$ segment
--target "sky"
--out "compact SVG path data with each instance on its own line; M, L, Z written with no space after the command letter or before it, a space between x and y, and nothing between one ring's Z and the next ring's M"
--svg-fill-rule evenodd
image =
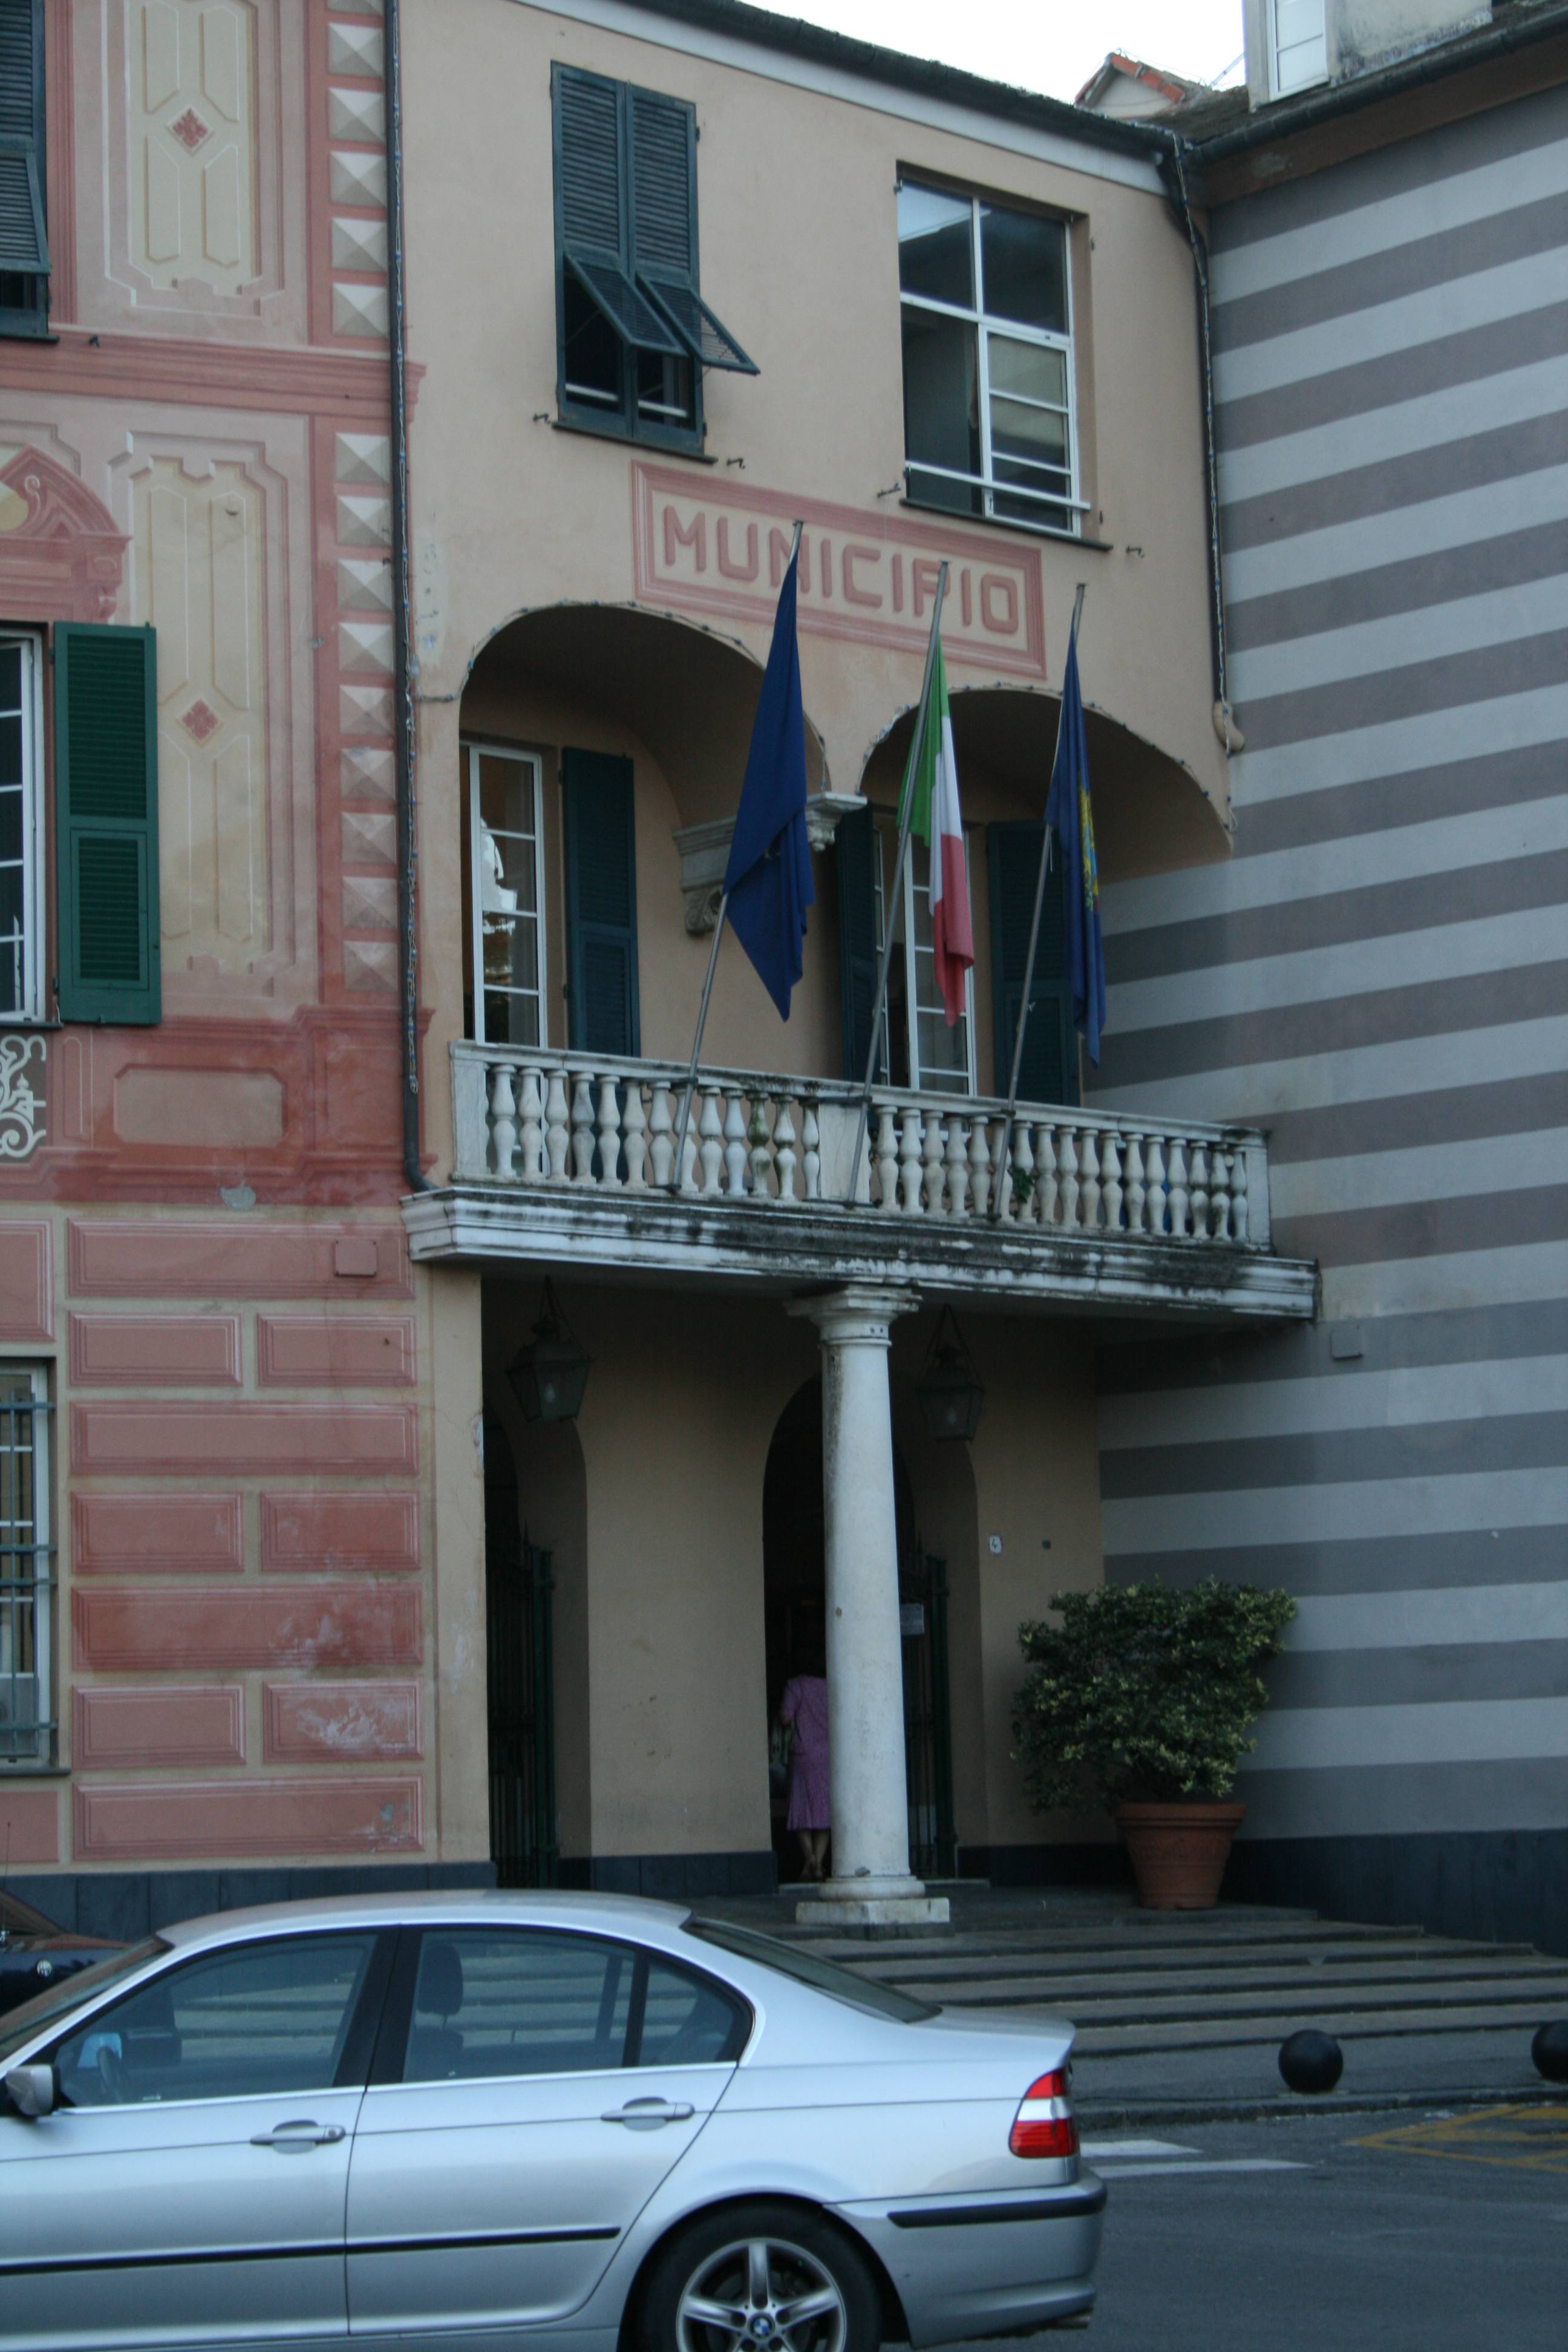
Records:
M844 33L1071 100L1111 48L1201 81L1240 79L1242 0L765 0L767 5Z

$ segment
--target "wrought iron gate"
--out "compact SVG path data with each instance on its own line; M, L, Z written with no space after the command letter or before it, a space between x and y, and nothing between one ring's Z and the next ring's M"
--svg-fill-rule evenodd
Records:
M491 1853L500 1887L547 1886L555 1883L558 1853L553 1759L552 1580L551 1553L530 1542L519 1529L516 1487L498 1485L487 1489L486 1539L488 1718Z
M949 1878L956 1875L956 1842L952 1786L948 1646L948 1592L945 1560L924 1554L917 1547L900 1576L903 1684L910 1868L921 1878Z

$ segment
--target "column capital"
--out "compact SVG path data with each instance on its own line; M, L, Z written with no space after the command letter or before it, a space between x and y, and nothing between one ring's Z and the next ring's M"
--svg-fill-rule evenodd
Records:
M826 1293L786 1302L789 1315L815 1322L826 1346L858 1341L889 1345L892 1320L919 1309L920 1295L912 1286L853 1283Z

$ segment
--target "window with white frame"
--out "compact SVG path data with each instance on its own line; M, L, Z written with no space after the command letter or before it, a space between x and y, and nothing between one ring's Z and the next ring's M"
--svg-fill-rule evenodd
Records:
M929 891L930 854L921 842L911 839L906 859L882 1026L880 1063L894 1085L968 1096L976 1092L973 971L965 975L965 1008L954 1026L949 1028L934 964L934 937ZM896 856L896 828L889 814L885 829L879 824L873 867L879 955L886 934L885 874Z
M502 746L472 741L464 746L468 795L469 882L474 1035L479 1042L537 1046L545 1043L542 762L538 755Z
M1062 220L908 180L897 191L907 488L911 502L1048 530L1077 532L1086 504L1078 494L1068 225Z
M0 1367L0 1764L47 1761L52 1727L50 1709L50 1543L47 1381L41 1367Z
M38 1019L44 1013L42 976L43 877L38 642L31 636L0 635L0 1018Z
M1324 81L1328 77L1326 0L1268 0L1271 96L1281 97Z

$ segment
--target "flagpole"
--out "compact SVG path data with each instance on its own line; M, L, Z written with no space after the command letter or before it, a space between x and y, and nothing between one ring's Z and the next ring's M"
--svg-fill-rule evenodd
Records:
M681 1104L669 1189L679 1195L684 1182L684 1157L702 1042L716 971L719 950L726 919L730 893L726 888L721 898ZM802 520L795 522L789 564L793 564L797 556L804 527Z
M940 635L940 625L948 576L948 562L943 559L940 566L921 697L905 780L891 890L884 908L884 936L863 1087L861 1105L846 1200L852 1206L857 1197L859 1167L865 1147L879 1047L879 1034L889 980L895 929L900 906L900 895L910 834L917 778L928 723L931 684Z
M1013 1129L1016 1118L1026 1028L1028 1016L1046 882L1050 867L1050 824L1043 824L1043 837L1018 1018L1015 1035L1008 1094L989 1212L991 1222L1000 1218L1004 1190L1010 1171ZM1069 639L1069 654L1075 646L1087 585L1080 582L1077 586ZM1060 748L1063 705L1059 705L1057 743L1052 764L1052 774Z

